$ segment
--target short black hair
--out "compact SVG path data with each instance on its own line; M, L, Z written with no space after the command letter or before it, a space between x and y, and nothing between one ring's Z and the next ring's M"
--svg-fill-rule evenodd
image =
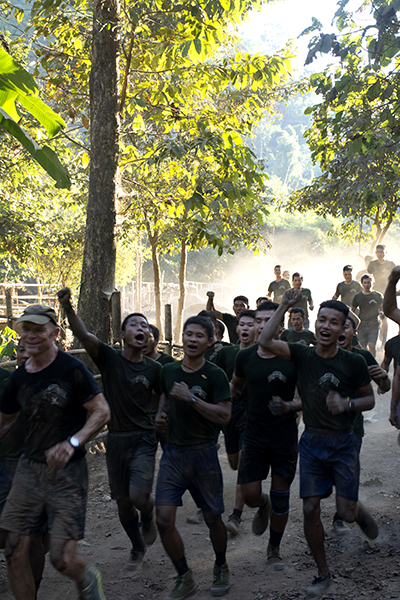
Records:
M255 312L257 313L261 311L267 311L271 310L276 311L279 306L279 304L271 301L268 301L261 303L257 308Z
M265 301L269 301L268 298L268 297L265 296L257 298L256 302L256 306L260 303L262 303L259 301L263 300Z
M297 313L301 314L302 317L305 318L305 312L303 308L299 307L292 307L290 311L290 313L291 315L295 313Z
M136 316L141 317L148 323L148 321L145 315L141 313L137 312L136 312L129 314L123 321L121 327L121 331L125 331L126 325L129 319Z
M357 327L356 323L354 319L354 318L349 315L348 315L346 320L349 320L351 323L354 331L355 329L356 331Z
M303 275L299 272L294 272L292 276L292 281L293 281L295 277L299 277L299 278L303 279Z
M256 313L256 311L249 309L248 309L241 312L238 318L238 320L239 322L242 317L247 317L255 319Z
M149 324L149 329L153 336L155 341L158 342L160 337L160 333L158 328L154 325L153 324Z
M386 245L382 244L377 244L375 249L378 249L379 248L383 250L386 250Z
M281 268L281 265L277 264L279 265L275 265L274 269L279 268Z
M223 322L219 320L217 320L216 324L220 332L221 338L222 338L225 332L225 326Z
M207 319L212 321L215 326L217 324L217 320L216 315L211 311L203 310L199 312L197 316L199 316Z
M351 265L345 265L343 268L343 272L346 271L353 271L353 266Z
M367 279L371 279L371 280L373 279L372 274L364 274L361 278L361 282L363 282L363 280Z
M243 301L245 304L249 305L249 301L248 298L242 295L241 295L234 297L233 303L234 303L239 300L239 301Z
M190 324L195 324L199 325L205 329L207 333L209 339L213 339L214 335L214 329L213 325L209 319L203 316L196 315L198 316L193 316L187 319L184 324L183 329L183 333Z
M347 305L340 301L336 300L327 300L329 301L322 302L319 307L318 313L319 315L320 310L325 308L332 309L342 313L343 315L343 324L344 324L347 318L349 313L349 309Z

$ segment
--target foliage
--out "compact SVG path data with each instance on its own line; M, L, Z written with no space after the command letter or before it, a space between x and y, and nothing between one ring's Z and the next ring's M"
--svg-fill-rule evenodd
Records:
M3 359L5 357L9 358L16 352L17 346L16 340L18 339L18 334L13 330L6 325L0 332L0 359Z

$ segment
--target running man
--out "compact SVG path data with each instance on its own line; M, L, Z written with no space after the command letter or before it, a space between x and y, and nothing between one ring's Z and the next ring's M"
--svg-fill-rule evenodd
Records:
M299 444L300 462L300 495L303 500L304 526L305 535L318 569L318 575L306 592L311 596L321 596L331 588L331 574L326 559L324 545L324 531L320 515L320 500L328 494L331 487L336 485L336 504L339 517L346 522L357 522L365 534L373 540L379 533L377 524L358 500L359 476L359 459L357 442L352 428L355 414L373 408L375 403L370 378L365 360L361 357L338 348L337 343L348 315L348 308L344 303L332 300L321 303L316 322L317 346L312 348L275 339L277 329L282 321L285 312L298 301L301 292L290 289L284 296L281 303L265 326L258 341L268 351L283 359L294 362L297 370L299 392L302 400L303 418L306 427Z
M208 298L206 308L207 311L212 311L218 320L222 321L227 326L229 335L230 342L234 344L238 342L238 336L236 330L238 322L238 317L243 310L249 310L249 302L247 297L241 295L234 298L233 305L233 309L234 315L227 313L223 313L214 308L214 299L215 295L213 291L208 291L207 296Z
M372 274L375 280L375 284L374 289L383 295L386 288L388 278L392 270L395 266L395 263L386 259L387 250L385 244L379 244L376 246L375 253L378 259L370 261L368 268L368 272ZM388 325L385 316L381 314L381 321L379 335L382 346L386 344Z
M164 600L175 600L189 596L197 589L192 572L187 565L183 542L175 525L177 508L182 505L182 496L188 489L199 509L203 511L204 519L209 529L211 542L216 556L211 593L214 597L223 595L229 591L229 571L226 559L227 532L221 517L224 511L222 477L216 449L214 423L227 425L231 412L231 398L228 379L222 369L204 359L205 352L214 335L212 323L203 317L195 316L185 322L183 332L184 360L162 367L162 394L156 420L157 427L168 430L166 446L160 462L156 491L157 524L163 545L175 567L178 575L176 586Z
M85 559L76 554L77 541L83 538L87 497L88 480L84 446L109 420L109 408L92 376L81 361L57 349L55 342L59 333L56 314L52 308L42 305L30 305L16 322L20 326L21 340L30 358L8 378L0 404L0 438L3 438L21 411L25 419L26 429L25 445L1 517L1 527L7 531L6 554L10 584L16 600L35 600L35 583L29 556L33 536L42 531L47 519L50 542L51 561L58 571L76 582L82 600L104 600L99 572L93 568L86 569Z
M352 280L352 275L353 267L350 265L344 265L343 271L344 281L343 281L337 285L336 291L332 298L334 300L338 300L340 296L342 302L344 302L347 306L351 307L353 298L355 294L362 291L362 286L356 281Z
M289 509L290 486L295 476L297 460L297 435L296 410L301 410L301 402L294 400L296 380L296 371L293 363L278 358L264 347L259 338L258 345L253 345L238 353L231 385L234 400L246 387L248 399L246 413L247 421L239 467L239 482L242 486L242 492L245 503L251 507L259 507L252 524L253 534L262 535L267 528L270 520L270 534L267 552L267 563L273 570L283 570L286 566L280 555L280 545L288 519ZM265 325L278 308L278 304L269 301L260 305L256 312L256 329L259 337ZM262 492L262 481L267 477L271 468L271 487L269 497ZM277 325L273 338L278 340L284 326L282 322Z
M281 340L289 342L299 343L307 346L312 345L316 345L317 341L314 332L304 328L305 314L303 309L299 307L293 307L291 311L291 317L292 327L288 329L283 330L280 337Z
M400 266L395 266L392 270L390 274L384 296L383 307L385 315L400 326L400 310L397 306L396 293L396 286L400 278ZM400 429L400 413L399 409L400 399L400 356L399 354L398 361L393 380L392 393L389 422L398 429Z
M311 291L307 288L302 288L303 280L303 276L298 272L294 272L292 278L292 288L301 292L300 298L295 305L295 306L303 309L305 318L304 322L304 326L307 330L310 324L309 317L308 308L313 311L314 307L314 303L312 298ZM289 328L292 327L292 322L290 317L288 324Z
M356 281L360 282L361 284L361 277L364 275L369 273L368 269L369 265L373 258L371 255L366 255L364 258L365 268L360 271L356 274Z
M384 350L384 357L382 362L381 367L388 372L390 367L391 362L393 361L393 373L395 373L397 368L398 360L400 352L400 331L399 334L388 340L385 345Z
M274 268L275 280L269 284L268 291L268 300L270 300L273 294L273 302L280 303L284 292L288 289L290 289L290 283L286 279L282 278L281 271L281 265L276 265Z
M160 393L160 381L161 365L143 354L149 338L149 327L146 317L139 313L133 313L127 316L122 323L120 336L124 343L123 350L116 350L101 341L94 335L89 333L84 323L76 314L71 304L71 294L67 287L58 292L60 304L65 310L72 331L100 370L105 396L110 406L111 416L108 431L106 457L109 481L112 498L116 500L121 524L128 536L132 545L129 562L127 566L129 570L136 571L141 568L147 545L151 545L155 541L157 534L154 515L154 501L151 494L153 483L157 442L155 431L154 418ZM140 533L138 509L141 513L142 528Z
M143 354L148 357L158 362L163 366L163 365L171 362L175 362L175 359L171 356L163 352L162 353L158 351L157 347L159 340L160 335L159 330L155 325L149 324L149 337L146 346L143 350Z
M367 349L375 356L376 354L376 342L378 337L379 325L379 316L381 313L383 298L382 294L376 291L372 290L373 284L373 280L371 275L366 274L362 276L361 281L363 287L363 291L356 294L353 299L351 311L356 312L359 308L358 315L360 320L360 324L358 330L358 337L362 348Z
M224 434L226 450L230 466L234 470L238 470L246 423L247 390L245 389L233 400L231 418L228 424L224 426ZM220 351L214 363L224 370L230 382L234 373L235 361L239 351L249 347L253 345L255 340L255 311L244 311L240 314L237 329L240 342L239 344L227 346ZM242 495L241 485L237 483L236 488L235 507L226 524L226 528L232 535L236 535L239 530L244 503Z

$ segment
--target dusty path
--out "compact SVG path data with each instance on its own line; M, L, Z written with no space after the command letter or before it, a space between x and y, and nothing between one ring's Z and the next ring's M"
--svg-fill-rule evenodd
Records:
M370 543L355 525L350 526L350 533L345 537L336 537L331 528L331 520L334 513L334 502L332 498L323 502L323 520L326 531L326 545L328 560L336 583L335 593L325 598L373 600L400 599L400 493L399 472L400 448L397 443L398 432L388 423L390 394L377 397L377 408L367 413L366 430L361 457L361 477L360 498L370 509L379 522L380 534L376 541ZM128 557L129 545L119 523L114 502L109 499L104 453L88 454L90 481L90 493L85 541L80 543L80 551L87 559L88 563L97 565L102 572L104 589L107 600L162 599L173 586L174 570L162 547L159 539L148 549L141 574L133 578L124 568ZM298 497L298 477L292 487L290 519L281 547L288 566L286 571L278 573L267 571L265 558L268 534L258 538L251 533L252 509L245 508L240 534L228 541L228 562L230 567L232 588L228 597L232 600L286 600L306 597L305 589L311 582L316 571L303 536L301 503ZM211 599L209 592L213 563L213 556L206 525L188 525L185 519L196 511L192 500L186 493L183 506L178 512L178 527L184 539L188 561L194 573L199 589L195 597L200 600ZM48 562L39 596L39 600L61 600L77 598L75 586L56 572ZM226 516L231 513L236 475L230 470L222 443L219 455L224 475ZM12 600L3 554L0 554L0 600Z

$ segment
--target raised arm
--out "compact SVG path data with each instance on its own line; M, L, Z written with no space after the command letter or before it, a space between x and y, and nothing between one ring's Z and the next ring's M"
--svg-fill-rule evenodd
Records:
M208 291L207 294L208 299L207 301L206 310L213 312L217 318L219 320L223 321L223 313L215 309L214 302L214 297L215 295L213 291Z
M291 356L288 343L284 341L273 339L283 319L285 312L292 306L301 299L301 291L294 289L290 289L285 291L281 302L278 307L264 327L259 337L258 341L259 345L277 356L286 360L290 360Z
M68 320L72 331L75 337L77 337L91 358L97 358L99 346L99 341L97 337L89 332L88 331L85 324L78 316L75 312L71 304L71 293L69 288L63 288L57 293L59 301L61 307L65 309Z
M383 302L383 310L386 316L394 321L400 325L400 309L397 308L396 293L396 285L400 277L400 266L397 266L392 269L385 292Z

